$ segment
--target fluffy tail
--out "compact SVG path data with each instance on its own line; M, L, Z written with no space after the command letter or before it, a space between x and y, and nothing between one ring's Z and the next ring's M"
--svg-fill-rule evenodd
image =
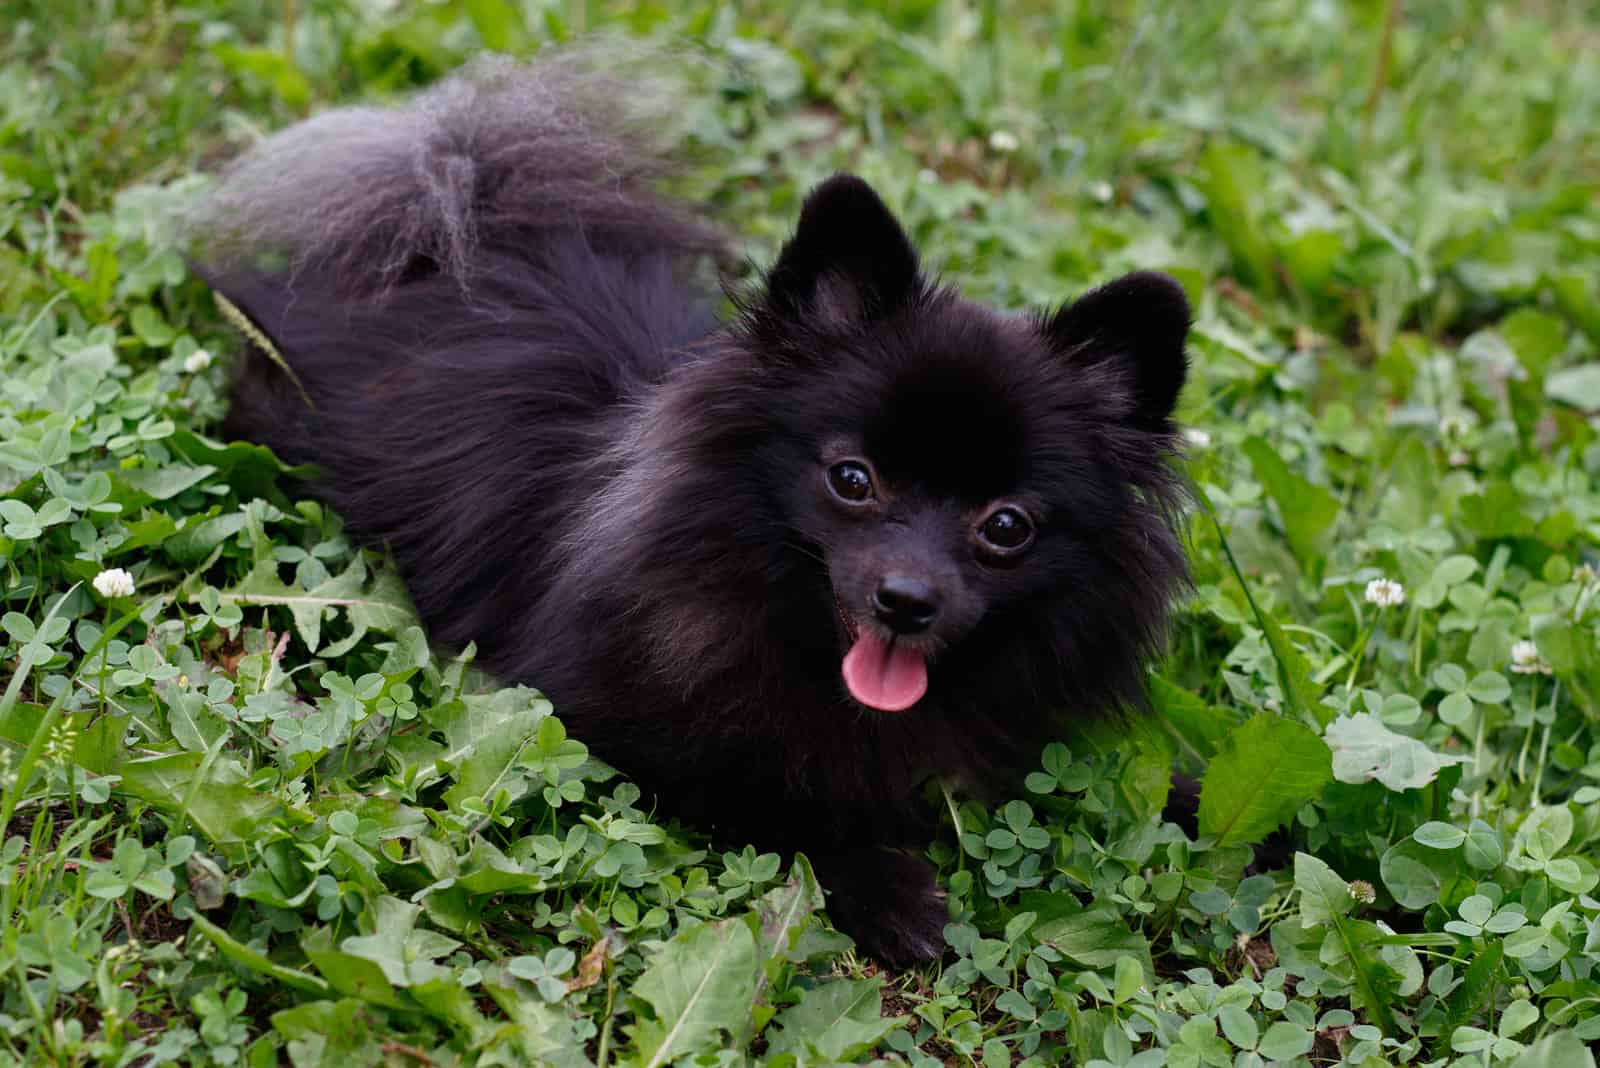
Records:
M597 410L659 374L667 352L709 329L706 260L729 261L722 235L653 189L674 144L672 74L659 56L594 43L541 56L533 66L488 56L403 106L335 109L269 137L231 166L190 222L191 264L241 314L252 348L238 368L226 434L266 443L291 462L313 461L332 469L325 490L335 497L342 478L354 485L373 458L356 455L354 440L380 440L396 425L410 428L419 396L449 388L462 380L450 365L517 383L538 378L576 413ZM485 382L475 387L497 397L501 385Z
M308 273L345 299L377 295L414 278L441 273L469 291L481 278L486 243L506 249L536 241L551 228L581 228L590 239L677 248L687 255L725 254L721 237L682 210L653 196L650 187L660 177L673 122L662 63L643 63L610 45L542 55L534 66L485 56L402 108L354 107L330 111L269 137L231 166L193 219L194 259L202 274L215 281L275 265L289 280Z

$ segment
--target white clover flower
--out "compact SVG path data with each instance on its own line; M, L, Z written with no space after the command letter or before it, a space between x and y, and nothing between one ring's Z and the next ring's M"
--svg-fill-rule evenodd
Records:
M1448 455L1447 460L1451 467L1462 467L1467 465L1471 459L1470 455L1466 450L1457 448L1451 451Z
M1442 436L1448 439L1463 437L1471 427L1467 417L1457 414L1443 417L1439 425Z
M1187 427L1183 429L1183 436L1187 443L1197 448L1203 449L1211 446L1212 436L1205 430L1193 427Z
M208 350L202 348L196 350L187 357L184 362L184 369L191 374L197 374L209 367L212 361L212 357Z
M1386 578L1378 578L1369 582L1365 589L1365 600L1369 603L1384 607L1398 606L1404 603L1405 593L1403 586L1399 582Z
M1348 885L1348 893L1352 900L1364 904L1372 904L1376 901L1375 887L1369 882L1360 879L1351 881Z
M133 577L127 570L120 568L111 568L101 571L92 581L92 586L101 596L110 599L129 596L134 592L135 586Z
M1010 153L1016 151L1020 146L1020 141L1016 134L1004 129L993 131L990 135L988 143L992 150L1002 153Z
M1588 563L1583 563L1576 568L1573 573L1573 579L1580 585L1587 585L1595 581L1597 577L1597 571L1595 567Z
M1090 196L1098 202L1104 204L1110 202L1114 195L1114 189L1110 183L1102 179L1091 184L1088 189Z
M1523 674L1552 674L1553 668L1541 658L1536 643L1531 640L1523 639L1512 645L1510 670L1514 673Z

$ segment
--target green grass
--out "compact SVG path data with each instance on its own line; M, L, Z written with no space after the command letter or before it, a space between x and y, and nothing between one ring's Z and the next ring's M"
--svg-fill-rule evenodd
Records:
M0 1063L809 1065L888 1058L923 1064L1444 1064L1590 1065L1600 1030L1600 167L1600 34L1588 3L1416 0L1392 22L1385 3L951 3L681 5L481 0L431 2L12 0L0 68ZM173 224L210 168L259 134L332 102L387 97L437 77L486 44L521 53L596 28L680 43L707 58L688 123L700 162L688 179L759 259L771 254L811 181L848 166L881 186L939 269L974 296L1012 307L1057 300L1131 267L1172 270L1196 299L1189 468L1201 492L1189 528L1198 587L1151 682L1155 716L1121 735L1086 730L1047 749L1020 797L994 810L934 793L945 829L929 847L951 896L950 956L917 973L884 973L827 926L810 872L754 850L720 853L594 761L531 690L504 690L425 642L388 563L356 548L264 449L212 439L237 338L171 246ZM1204 776L1198 841L1159 820L1172 766ZM1282 823L1291 846L1246 875L1260 842ZM1404 603L1385 606L1365 595L1379 577L1402 584ZM111 567L132 575L131 595L93 582Z

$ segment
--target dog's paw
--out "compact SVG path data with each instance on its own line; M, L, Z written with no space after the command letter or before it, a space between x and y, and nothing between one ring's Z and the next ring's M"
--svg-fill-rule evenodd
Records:
M934 885L924 895L889 904L855 936L861 949L877 961L895 969L906 969L938 959L947 948L943 932L948 916L945 893Z
M885 849L872 849L831 858L818 872L828 893L826 909L838 928L853 937L861 950L879 962L894 968L907 968L939 958L946 946L943 930L949 919L945 894L937 884L931 864L917 857Z

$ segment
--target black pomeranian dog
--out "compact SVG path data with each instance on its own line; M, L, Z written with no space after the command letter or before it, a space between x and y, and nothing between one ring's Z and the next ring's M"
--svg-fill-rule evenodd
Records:
M356 538L391 551L434 640L476 647L490 672L543 689L574 734L657 796L665 813L765 847L806 852L820 876L833 920L879 960L902 965L939 954L947 912L922 849L932 826L918 786L929 775L982 794L1031 766L1058 719L1139 706L1143 660L1162 640L1170 599L1185 580L1172 412L1186 373L1187 300L1178 284L1156 273L1124 276L1050 313L1005 314L972 303L926 277L904 230L866 182L841 173L812 190L765 283L737 294L738 315L719 323L715 268L729 261L724 238L690 209L657 194L659 162L604 80L557 59L534 67L480 64L402 108L335 110L275 135L231 167L201 213L198 268L266 334L289 367L253 350L239 371L229 430L320 469L311 489L340 512Z

